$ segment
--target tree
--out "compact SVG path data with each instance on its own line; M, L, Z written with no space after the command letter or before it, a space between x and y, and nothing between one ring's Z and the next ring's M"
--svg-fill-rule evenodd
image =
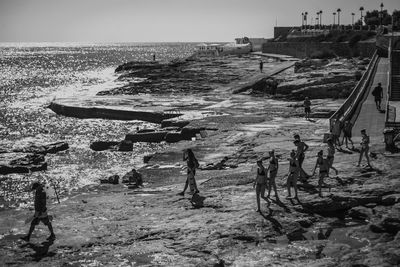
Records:
M394 25L392 26L397 27L398 30L400 27L400 10L394 10L392 14L393 18L393 23Z
M366 25L376 25L374 26L380 25L380 11L376 10L371 10L373 11L367 11L364 20ZM383 10L382 13L382 25L386 25L391 24L392 18L391 19L391 15L388 14L387 10Z

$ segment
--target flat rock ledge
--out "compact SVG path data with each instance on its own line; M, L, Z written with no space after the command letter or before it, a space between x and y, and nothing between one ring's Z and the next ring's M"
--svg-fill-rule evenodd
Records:
M113 109L109 108L101 107L91 107L75 106L58 103L53 101L48 107L57 114L69 117L82 118L99 118L103 119L124 120L138 120L145 121L153 123L158 123L160 124L163 120L168 119L175 117L181 116L183 114L175 114L167 113L156 111L132 110Z

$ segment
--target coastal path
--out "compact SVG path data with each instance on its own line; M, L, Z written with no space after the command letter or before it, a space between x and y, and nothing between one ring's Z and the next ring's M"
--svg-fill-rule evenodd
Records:
M373 89L380 83L382 84L383 92L383 97L381 106L383 109L387 100L387 78L389 67L389 59L380 57L378 60L376 71L372 81L367 89L366 95L365 99L362 104L361 109L355 122L352 132L353 136L357 137L361 136L360 132L362 129L366 129L368 135L372 138L383 138L383 130L385 127L385 113L377 110L373 95L372 94Z

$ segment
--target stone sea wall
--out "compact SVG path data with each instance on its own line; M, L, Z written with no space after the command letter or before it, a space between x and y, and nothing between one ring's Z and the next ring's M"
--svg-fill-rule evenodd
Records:
M375 42L360 42L352 47L346 42L341 43L327 42L270 42L263 44L262 52L265 53L282 54L289 55L294 57L301 58L310 57L314 53L318 51L333 51L337 56L344 57L354 57L358 56L367 57L371 57L374 52L376 48Z

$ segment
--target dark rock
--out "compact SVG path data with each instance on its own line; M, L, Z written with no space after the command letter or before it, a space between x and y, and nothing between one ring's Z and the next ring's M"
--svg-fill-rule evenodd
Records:
M117 175L113 175L108 178L106 179L100 179L100 183L117 184L119 183L119 176Z
M157 130L155 129L145 128L147 129L141 129L136 132L139 133L147 133L154 132Z
M184 137L180 132L176 133L177 132L171 132L167 133L165 137L165 141L169 143L173 143L178 142L182 140L186 140L182 137Z
M372 212L371 209L365 207L359 206L358 207L354 207L349 210L348 213L349 216L354 219L361 220L366 220L372 216Z
M47 162L45 162L44 155L40 154L28 154L22 157L19 153L6 153L1 156L0 162L0 174L21 173L30 173L28 172L47 170Z
M131 170L131 171L125 174L122 178L122 183L133 184L136 186L142 186L143 184L143 179L142 174L141 174L134 169Z
M171 127L177 127L182 128L186 126L190 123L190 121L182 120L170 119L166 119L168 120L164 120L161 122L161 126L162 128Z
M119 146L120 142L116 141L94 141L96 142L91 143L90 148L93 150L97 151L101 151L114 148L118 146Z
M148 163L153 156L154 155L146 155L143 157L143 161L145 164Z
M40 146L32 145L27 147L14 149L13 152L32 153L40 154L44 154L44 155L48 153L52 154L56 153L60 151L67 150L69 147L68 143L64 142L58 142L54 143Z
M133 151L133 145L132 141L126 140L124 140L119 143L118 151L125 151L123 152L129 151Z
M151 61L132 61L134 62L129 62L119 65L115 70L115 72L128 71L141 70L145 69L148 70L152 70L161 68L162 66L159 62Z
M140 133L127 134L125 137L125 140L128 140L132 142L150 142L159 143L165 140L165 136L166 136L168 132L164 131L159 131L161 132Z
M383 197L382 198L382 204L385 205L394 205L395 203L399 203L400 201L400 194L390 194L392 195L387 195Z

